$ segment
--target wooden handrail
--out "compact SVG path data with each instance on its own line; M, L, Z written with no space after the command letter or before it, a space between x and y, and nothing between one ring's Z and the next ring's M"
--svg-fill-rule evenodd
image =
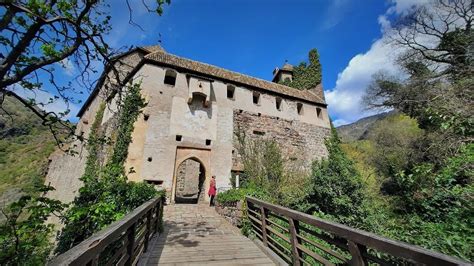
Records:
M149 240L158 230L159 225L163 212L163 205L164 201L163 197L158 197L150 200L135 209L120 220L113 223L104 229L96 233L64 253L56 257L47 264L50 265L95 265L102 264L113 265L117 264L134 265L137 259L142 252L146 252ZM144 230L143 234L137 240L137 233ZM144 240L139 242L143 238Z
M331 264L327 258L332 258L343 263L348 263L352 265L368 265L368 262L379 264L391 264L390 260L385 260L368 253L367 249L390 256L396 259L402 259L414 263L419 263L427 265L470 265L472 264L453 257L416 246L376 235L365 231L356 229L337 223L326 221L310 215L266 202L252 197L246 197L247 208L252 211L247 212L248 216L256 219L248 220L264 232L262 239L264 246L270 247L268 240L271 234L282 242L291 247L291 261L286 262L296 265L300 265L301 261L309 263L303 259L310 257L318 262L326 265ZM318 248L318 245L311 245L312 241L301 241L309 238L301 234L312 230L320 230L329 235L328 238L317 238L316 240L331 246L327 239L331 236L338 242L344 243L344 245L338 245L339 251L326 252L326 248ZM284 217L289 222L283 226L288 226L288 233L285 232L276 234L272 234L279 227L272 227L273 223L267 223L261 218L269 216L268 211L274 216ZM312 236L322 235L321 233L315 232ZM281 254L283 250L279 250L275 253ZM254 223L259 220L263 221L259 223ZM346 261L343 260L344 257L348 257ZM260 217L256 217L257 212ZM282 234L287 237L281 237ZM253 226L251 230L255 230ZM324 254L324 258L320 255ZM318 251L316 254L314 250Z

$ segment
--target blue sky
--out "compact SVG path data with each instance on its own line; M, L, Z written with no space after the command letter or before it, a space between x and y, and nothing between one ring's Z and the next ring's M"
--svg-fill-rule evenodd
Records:
M286 60L293 65L307 59L307 52L314 47L319 50L323 71L323 83L331 117L336 125L347 124L375 112L365 110L360 101L373 73L385 68L394 73L393 59L396 54L386 44L386 29L390 27L390 20L399 15L412 6L427 0L235 0L218 1L214 0L171 0L171 5L165 6L163 16L148 13L140 0L129 0L133 8L132 19L144 29L129 24L129 13L124 0L109 0L113 30L107 38L108 43L115 48L129 46L154 45L160 40L165 50L174 54L264 79L271 80L273 68L282 65ZM65 79L75 71L74 66L67 66L63 70ZM72 113L76 112L79 106L72 106Z

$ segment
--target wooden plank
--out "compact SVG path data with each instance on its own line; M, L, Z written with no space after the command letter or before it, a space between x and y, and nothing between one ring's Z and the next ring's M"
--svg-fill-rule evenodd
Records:
M85 265L94 257L117 239L133 224L137 221L149 210L159 203L163 199L160 197L152 199L133 210L122 219L113 223L104 229L94 234L90 237L64 253L51 260L48 264L53 265Z
M357 266L364 266L368 265L366 258L364 256L367 252L365 246L358 244L355 243L351 241L348 241L348 247L352 257L349 263L350 265Z
M275 252L283 258L286 262L290 263L293 260L285 254L279 249L272 244L273 243L268 242L268 244L272 249ZM276 241L275 243L277 243Z
M304 246L300 244L297 244L297 248L305 253L314 259L320 262L325 265L331 265L331 266L335 265L320 255L315 253ZM302 256L299 256L299 258L302 258Z
M347 258L346 258L342 255L334 251L327 247L325 247L321 244L313 241L303 236L299 235L298 236L298 237L309 244L309 245L314 246L339 259L344 262L347 262Z
M300 259L301 255L298 249L298 247L299 241L297 237L298 233L297 231L298 225L298 221L293 220L295 219L290 218L289 221L289 227L290 237L292 249L292 253L293 265L298 266L300 265Z
M416 246L386 238L361 230L356 229L340 224L323 220L313 216L283 207L274 205L252 197L246 197L246 201L279 214L283 216L297 220L316 227L358 244L362 244L378 251L387 253L394 256L417 262L423 263L429 265L469 265L469 263L447 255L432 251Z
M127 251L128 259L125 263L125 265L129 266L133 264L134 258L135 240L135 235L136 225L134 224L129 228L128 235L128 240Z
M290 244L291 244L291 241L289 237L284 235L281 233L270 227L267 227L267 230L281 238L283 240Z
M266 221L272 224L273 225L274 225L286 233L289 233L289 230L286 228L285 228L282 226L273 221L271 221L271 220L267 218Z
M262 234L263 242L264 246L268 246L267 241L267 232L266 227L267 229L266 222L266 211L264 207L263 206L260 208L261 214L260 212L261 222Z

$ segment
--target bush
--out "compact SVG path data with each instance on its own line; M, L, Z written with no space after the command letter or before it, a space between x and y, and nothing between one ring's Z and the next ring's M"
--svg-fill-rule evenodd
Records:
M36 195L54 189L51 187L41 186L30 197L29 195L21 197L18 201L11 204L6 210L2 210L6 217L6 221L0 225L0 265L44 265L53 247L51 240L53 229L53 225L44 223L52 213L56 215L66 206L59 201Z
M322 212L336 217L338 221L350 225L356 225L361 223L360 217L364 217L364 209L362 208L365 198L363 182L353 164L347 157L340 147L340 141L334 128L333 127L331 137L325 141L329 153L328 158L313 162L311 178L312 178L312 189L307 199L310 208L306 212Z

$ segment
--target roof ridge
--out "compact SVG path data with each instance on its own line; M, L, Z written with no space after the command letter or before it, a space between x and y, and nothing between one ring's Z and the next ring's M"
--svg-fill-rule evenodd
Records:
M217 66L193 60L179 56L163 51L157 51L146 55L145 54L145 59L151 60L156 62L168 64L213 76L220 78L255 87L269 91L301 99L308 101L323 104L327 103L317 95L307 90L301 90L284 85L268 81L260 78L254 77Z

